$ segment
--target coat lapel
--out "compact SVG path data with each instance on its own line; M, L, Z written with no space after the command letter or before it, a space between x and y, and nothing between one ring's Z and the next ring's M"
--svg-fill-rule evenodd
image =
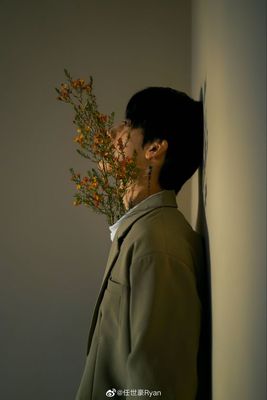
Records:
M116 239L114 239L110 251L106 267L98 296L97 302L96 302L94 310L90 329L89 334L87 349L87 353L88 355L89 351L94 331L97 320L98 315L98 311L104 294L105 289L107 285L107 281L109 276L109 272L114 264L119 254L119 241Z
M124 238L129 231L131 227L137 219L141 218L145 214L153 210L146 210L145 212L136 214L131 217L127 218L127 223L122 224L122 229L118 229L118 231L115 237L111 247L106 267L98 296L97 302L96 302L94 310L90 329L89 334L87 349L87 354L89 353L90 347L92 340L93 335L97 321L99 308L103 298L104 294L112 268L114 265L119 255L120 249L122 243Z

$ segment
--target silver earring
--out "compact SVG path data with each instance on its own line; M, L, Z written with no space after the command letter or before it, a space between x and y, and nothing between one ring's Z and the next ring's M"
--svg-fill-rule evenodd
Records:
M150 165L149 164L148 171L148 194L150 193L151 183L152 170L152 166Z

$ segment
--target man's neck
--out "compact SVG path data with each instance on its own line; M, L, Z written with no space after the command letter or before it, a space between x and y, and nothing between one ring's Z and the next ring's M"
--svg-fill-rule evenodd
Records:
M158 184L154 184L149 187L145 188L144 187L135 185L130 188L129 189L125 195L123 200L124 202L125 207L127 210L135 206L142 201L151 195L159 192L163 190L162 189Z

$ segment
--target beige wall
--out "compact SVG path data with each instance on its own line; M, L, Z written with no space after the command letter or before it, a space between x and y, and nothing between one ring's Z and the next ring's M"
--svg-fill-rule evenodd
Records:
M84 365L89 323L103 273L110 244L107 226L104 219L83 208L74 208L72 204L73 186L69 179L68 167L87 168L76 153L72 140L74 132L70 110L67 106L56 102L54 88L63 80L63 67L67 68L76 76L85 77L90 74L94 75L96 92L103 111L109 112L113 110L121 117L128 98L136 91L148 85L169 85L188 92L190 88L190 22L190 2L185 0L109 1L98 0L1 1L0 29L1 51L1 235L1 276L0 301L1 322L0 339L2 348L0 357L1 397L6 400L73 400ZM190 184L180 197L180 205L188 217L190 213L188 195L190 189Z
M204 212L207 220L209 239L212 293L213 329L213 400L264 400L266 396L265 388L266 372L266 297L266 159L266 19L265 1L193 0L192 30L192 94L197 96L206 83L205 104L206 142L207 154L204 178L207 194ZM197 222L197 174L193 186L192 221Z

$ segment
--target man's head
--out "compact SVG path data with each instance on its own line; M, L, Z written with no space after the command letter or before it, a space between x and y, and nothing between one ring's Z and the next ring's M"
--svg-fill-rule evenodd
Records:
M164 159L160 168L159 179L159 184L162 189L173 189L177 194L183 185L193 174L201 164L203 152L203 114L202 103L194 100L184 93L167 87L149 87L134 94L127 104L125 116L133 131L133 135L135 129L142 132L142 147L146 150L144 154L147 158L156 156L164 153Z

